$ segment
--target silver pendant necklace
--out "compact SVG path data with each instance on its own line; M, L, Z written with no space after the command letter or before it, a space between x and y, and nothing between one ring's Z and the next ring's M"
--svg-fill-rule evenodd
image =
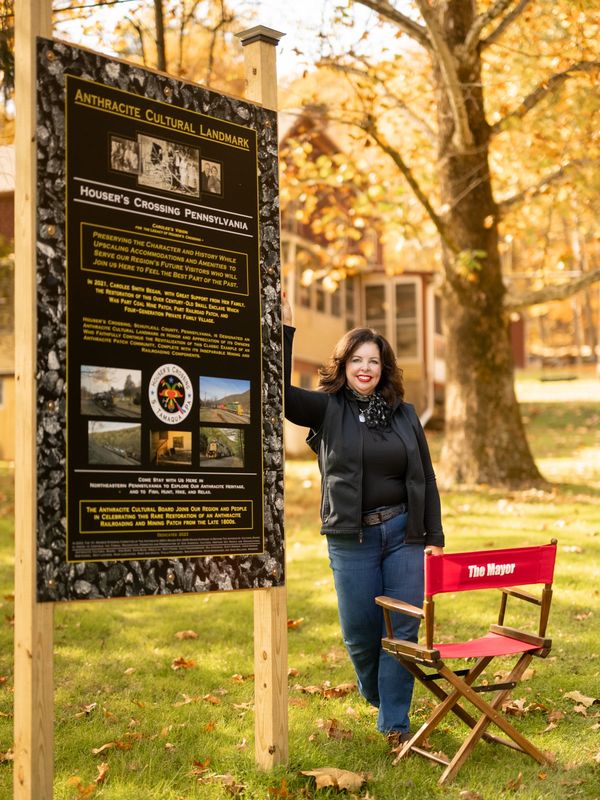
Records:
M366 422L366 419L365 414L368 413L371 407L373 402L373 398L370 398L367 407L364 409L358 408L359 413L358 414L358 418L361 423L362 423Z

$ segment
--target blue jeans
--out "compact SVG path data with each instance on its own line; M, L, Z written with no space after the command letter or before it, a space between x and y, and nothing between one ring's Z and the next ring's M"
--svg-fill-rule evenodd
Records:
M343 639L356 672L359 691L367 701L379 709L377 728L382 732L409 730L409 710L412 698L414 678L400 663L381 649L381 638L386 635L382 610L374 601L374 597L383 594L421 607L423 602L423 568L424 548L423 544L405 544L406 513L379 524L363 528L363 541L354 535L331 534L327 536L330 564L333 572ZM395 638L417 642L419 620L397 613L391 615Z

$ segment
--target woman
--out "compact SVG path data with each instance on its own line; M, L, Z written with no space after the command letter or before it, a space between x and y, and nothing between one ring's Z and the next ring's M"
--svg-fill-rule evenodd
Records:
M307 442L317 454L321 478L321 532L326 535L331 568L333 572L343 638L356 672L359 690L369 703L379 708L377 726L394 747L409 738L409 713L414 679L398 662L380 648L384 628L382 611L373 598L383 594L421 607L423 602L423 561L425 545L440 554L444 545L439 494L424 432L412 405L404 402L402 375L388 340L370 328L354 328L339 340L328 364L320 370L319 391L311 391L291 386L293 328L289 304L283 300L284 341L285 413L288 420L311 429ZM394 613L395 637L416 642L420 621Z

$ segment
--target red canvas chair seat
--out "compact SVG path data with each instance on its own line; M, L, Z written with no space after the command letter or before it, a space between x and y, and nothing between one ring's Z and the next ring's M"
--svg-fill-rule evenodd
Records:
M464 642L440 643L433 645L433 649L438 651L441 659L461 659L478 658L486 656L494 657L514 654L539 649L539 645L532 643L528 643L509 637L489 632L482 637Z
M425 552L425 601L422 609L391 598L379 597L375 601L383 607L387 634L381 645L439 699L429 718L401 749L394 764L412 752L446 765L439 784L451 781L479 740L503 744L527 754L540 763L547 761L545 755L519 732L501 712L503 702L521 679L533 657L547 657L552 641L545 636L551 602L553 574L556 554L556 539L548 545L498 550L443 554L438 556ZM484 635L461 642L433 643L434 595L491 588L501 590L500 608L495 622ZM423 743L450 711L471 729L465 740L451 760L423 747ZM539 608L534 630L508 627L504 623L509 596ZM420 644L395 639L391 619L392 612L424 619L425 642ZM513 668L501 680L484 681L485 671L495 657L516 658ZM475 662L466 668L452 668L446 663L457 659L470 659ZM490 724L496 725L509 739L497 736L486 731ZM521 586L544 585L540 597ZM477 719L463 703L469 702L481 716ZM494 693L490 702L481 696L486 692ZM445 681L449 688L445 689L439 684Z

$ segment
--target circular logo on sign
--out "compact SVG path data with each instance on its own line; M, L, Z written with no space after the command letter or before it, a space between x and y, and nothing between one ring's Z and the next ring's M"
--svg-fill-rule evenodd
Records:
M151 377L148 390L150 403L154 414L164 423L171 425L177 424L185 419L191 411L193 400L193 391L192 384L186 372L178 366L173 364L165 364L157 369Z

